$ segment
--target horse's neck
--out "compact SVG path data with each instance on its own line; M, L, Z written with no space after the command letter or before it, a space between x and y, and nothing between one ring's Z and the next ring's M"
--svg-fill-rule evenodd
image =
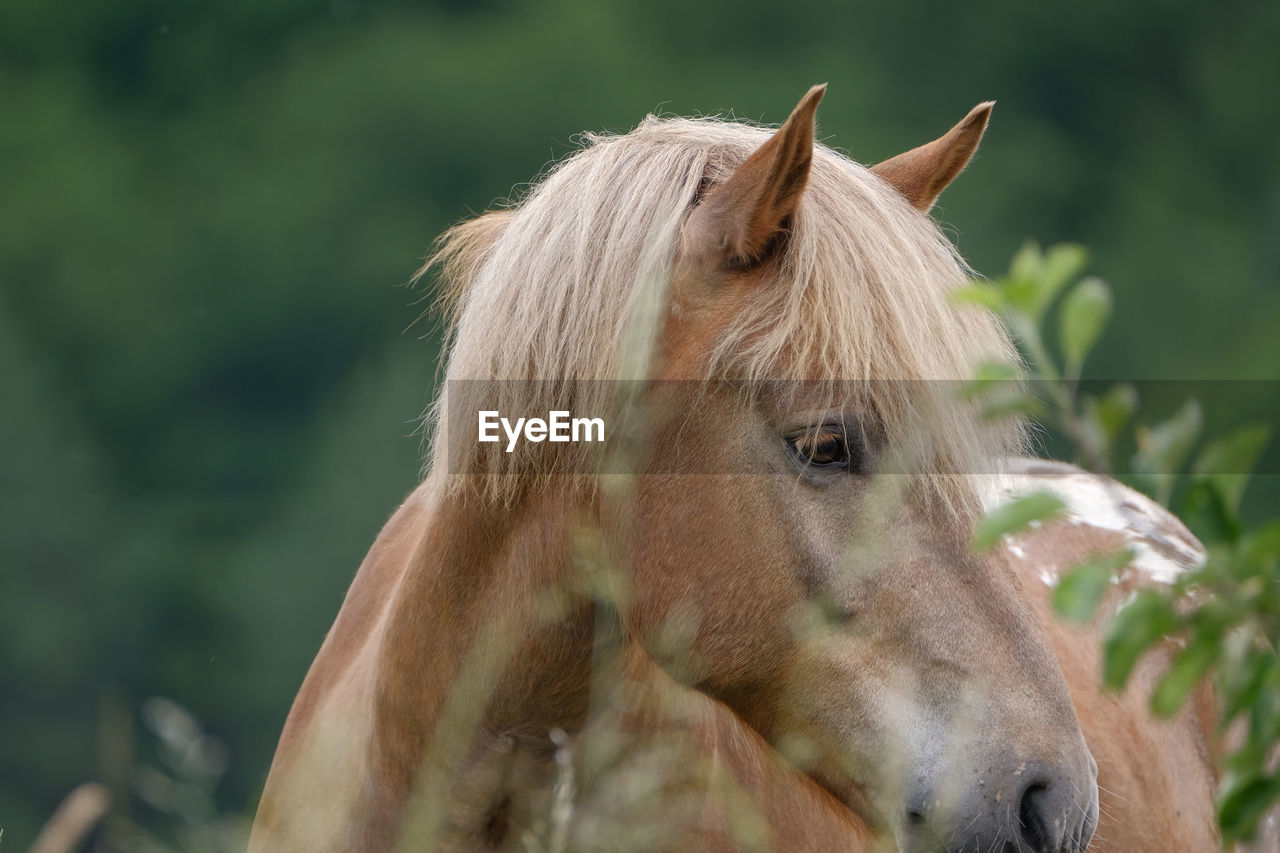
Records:
M550 727L573 727L585 713L591 650L591 610L584 605L556 606L564 599L555 595L570 573L575 505L563 496L547 494L508 507L443 496L431 502L430 516L391 600L380 644L374 703L377 764L392 778L409 785L420 768L420 757L435 752L432 737L445 737L453 719L474 729L478 714L483 732L515 740L544 739Z
M375 684L372 760L380 792L370 792L365 813L374 825L399 825L412 837L430 838L461 848L498 846L547 807L554 782L552 728L563 727L580 747L604 730L608 742L629 731L629 752L678 746L701 771L692 778L695 812L689 825L702 849L731 848L733 817L711 792L727 777L763 813L775 832L814 841L816 850L870 837L866 828L809 779L789 768L761 738L721 703L676 682L616 625L595 625L596 614L583 596L572 593L576 557L583 557L580 503L548 496L541 501L492 509L447 499L431 500L427 522L412 529L418 539L390 600L380 642ZM613 636L615 655L593 674L593 641ZM627 698L616 706L602 694L600 682L613 680ZM590 812L592 803L585 801L575 807ZM596 706L587 724L589 698Z

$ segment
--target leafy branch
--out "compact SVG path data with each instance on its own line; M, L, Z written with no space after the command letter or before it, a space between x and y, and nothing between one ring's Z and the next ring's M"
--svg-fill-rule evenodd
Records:
M1151 425L1134 424L1140 400L1132 383L1115 383L1098 395L1081 392L1080 373L1110 316L1113 299L1108 284L1096 277L1079 278L1089 260L1083 247L1059 244L1044 252L1030 243L1015 256L1008 275L998 280L972 283L956 292L955 300L994 310L1015 338L1026 360L1023 374L998 364L982 365L967 391L991 418L1023 413L1068 440L1083 468L1110 475L1123 448L1136 447L1123 479L1174 511L1207 546L1205 563L1169 584L1144 588L1112 615L1104 633L1104 684L1122 690L1140 657L1166 639L1175 639L1178 651L1150 697L1151 711L1165 718L1175 715L1199 683L1213 677L1221 705L1221 733L1233 732L1218 793L1218 820L1225 842L1252 839L1268 809L1280 800L1280 776L1274 758L1280 749L1280 527L1280 519L1250 526L1240 513L1246 487L1269 436L1265 427L1248 424L1200 446L1204 420L1199 402L1189 399L1169 418ZM1093 555L1064 575L1053 591L1054 606L1063 617L1080 622L1092 621L1113 577L1133 558L1129 551ZM988 547L1004 536L1063 510L1046 492L992 510L975 532L975 547ZM1049 340L1050 318L1056 316L1056 338Z

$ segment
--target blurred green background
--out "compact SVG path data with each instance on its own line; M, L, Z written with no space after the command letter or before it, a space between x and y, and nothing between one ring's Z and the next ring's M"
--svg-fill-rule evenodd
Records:
M1084 0L1071 4L814 2L793 10L765 0L612 4L563 0L226 0L220 3L8 0L0 6L0 721L0 824L4 849L20 849L76 783L101 778L126 795L117 808L164 836L177 820L152 800L128 797L135 768L159 760L139 713L148 696L168 696L190 709L227 750L216 808L251 811L286 711L365 549L420 472L416 422L435 381L439 344L406 282L439 230L507 195L570 150L580 130L627 130L650 111L781 121L810 83L831 83L819 116L822 139L870 163L939 135L982 99L1000 101L980 155L934 212L978 270L997 275L1024 239L1084 242L1116 292L1116 316L1089 368L1098 378L1280 378L1280 59L1280 3L1230 0L1214 5Z

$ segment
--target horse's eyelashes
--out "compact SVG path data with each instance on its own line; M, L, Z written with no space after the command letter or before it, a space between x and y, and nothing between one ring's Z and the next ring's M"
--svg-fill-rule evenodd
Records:
M825 433L815 436L805 449L805 454L811 464L824 465L848 464L848 449L843 435L836 433Z
M796 461L807 467L821 469L844 470L857 470L860 462L860 448L857 442L849 438L843 428L831 426L825 426L788 437L787 442Z

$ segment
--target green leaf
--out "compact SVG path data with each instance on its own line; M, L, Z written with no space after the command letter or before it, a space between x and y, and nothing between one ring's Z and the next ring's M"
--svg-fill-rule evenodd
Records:
M1023 244L1015 255L1011 262L1009 273L1009 278L1018 279L1035 279L1039 277L1039 272L1043 264L1043 255L1038 243L1033 240L1028 240Z
M981 416L987 420L995 420L1011 416L1037 417L1043 413L1043 404L1033 396L1022 381L1023 375L1019 366L1008 362L994 361L980 364L975 373L975 377L960 388L958 395L960 399L975 401L981 405Z
M1199 403L1191 398L1172 417L1152 427L1139 427L1136 431L1138 450L1133 459L1134 472L1153 485L1156 499L1167 506L1171 494L1173 477L1180 472L1201 431L1203 417Z
M993 388L1009 387L1021 393L1021 387L1017 384L1022 375L1018 367L1008 362L996 361L990 361L979 364L972 379L964 383L959 392L960 399L974 399L988 392Z
M1239 557L1250 564L1258 567L1269 576L1274 576L1274 569L1280 562L1280 520L1273 520L1247 532L1242 538L1239 544Z
M1173 716L1179 709L1190 692L1221 657L1222 647L1220 632L1202 629L1180 653L1158 684L1150 700L1151 708L1157 715L1167 718Z
M1250 635L1237 633L1236 637L1244 637L1244 642L1236 641L1235 645L1247 645L1239 660L1229 662L1223 666L1222 708L1221 723L1227 726L1239 715L1257 705L1267 676L1277 662L1271 655L1256 651Z
M1082 270L1087 263L1088 253L1083 247L1072 244L1061 244L1051 247L1047 254L1042 254L1038 245L1029 241L1020 250L1012 262L1009 274L1000 286L1007 302L1027 315L1037 324L1059 291Z
M1050 299L1064 286L1079 275L1087 266L1089 258L1088 250L1079 244L1063 243L1052 246L1046 254L1042 263L1041 277Z
M994 364L983 366L994 368L990 370L980 369L977 377L964 384L958 392L960 399L973 401L980 405L980 414L985 420L992 421L1012 416L1035 418L1041 417L1046 411L1043 402L1035 397L1021 381L1021 376L1012 366Z
M1225 496L1214 480L1198 480L1187 490L1178 510L1178 516L1201 541L1210 544L1235 542L1242 532L1241 525L1234 512L1229 508Z
M1135 387L1128 383L1118 383L1109 388L1104 394L1098 397L1085 396L1081 404L1086 416L1096 423L1109 443L1114 443L1134 416L1138 406L1138 396Z
M1066 619L1085 624L1090 621L1110 584L1114 571L1127 565L1133 557L1132 552L1126 548L1116 552L1092 555L1063 576L1052 592L1052 601L1057 612Z
M1137 392L1128 382L1112 385L1102 396L1084 395L1081 400L1077 441L1084 458L1093 460L1095 464L1109 464L1115 446L1136 410L1138 403Z
M1256 832L1257 824L1280 793L1280 777L1258 773L1230 780L1223 787L1218 809L1218 819L1225 841L1251 838Z
M1155 588L1140 589L1131 601L1119 608L1108 627L1104 639L1104 683L1115 690L1122 688L1139 657L1150 647L1179 626L1180 621L1170 602Z
M982 518L975 529L972 546L976 551L990 548L1004 536L1020 531L1036 522L1043 522L1059 515L1067 508L1062 499L1051 493L1042 491L1032 493L996 507Z
M1193 399L1186 402L1178 412L1168 419L1152 427L1140 427L1137 431L1138 454L1135 460L1135 467L1146 473L1177 474L1200 433L1204 421L1199 402Z
M1052 359L1045 348L1037 321L1029 315L1019 310L1008 310L1004 316L1005 324L1026 355L1032 376L1051 382L1058 378L1058 372Z
M1004 297L1010 305L1035 319L1035 306L1040 303L1041 275L1043 260L1039 245L1032 241L1027 241L1015 256L1012 262L1008 276L999 283Z
M968 304L981 306L997 312L1003 310L1005 299L1001 289L991 284L983 282L971 282L952 291L947 295L952 304Z
M1073 377L1078 376L1086 357L1096 341L1110 315L1112 299L1109 287L1100 278L1090 277L1083 280L1073 287L1064 300L1059 313L1059 338L1062 349L1066 374Z
M1026 417L1035 420L1043 418L1048 410L1044 402L1035 397L1025 393L991 394L980 412L984 420L993 421L1012 416Z
M1269 430L1265 425L1251 424L1236 429L1227 435L1210 443L1198 456L1192 467L1192 473L1199 479L1211 482L1219 492L1227 509L1233 514L1238 513L1242 496L1251 474L1269 438Z

